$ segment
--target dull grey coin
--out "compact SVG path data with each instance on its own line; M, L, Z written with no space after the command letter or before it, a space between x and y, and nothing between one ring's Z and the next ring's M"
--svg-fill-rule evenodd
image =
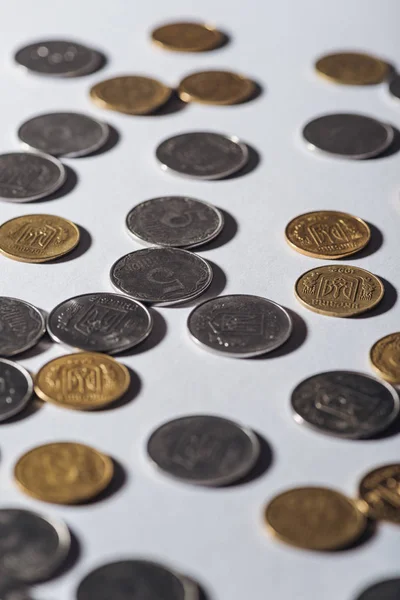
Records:
M210 204L191 198L180 196L169 196L150 199L135 206L127 215L126 224L128 231L133 237L146 244L166 247L191 248L204 244L212 240L221 232L224 222L222 213Z
M15 203L30 202L47 196L51 194L61 187L65 180L66 176L65 169L59 160L49 155L27 152L15 152L15 153L0 154L0 199Z
M100 53L73 41L63 40L46 40L44 41L39 41L21 48L17 51L14 57L17 63L28 70L41 75L60 77L74 77L88 74L97 70L102 65L102 57Z
M353 159L365 159L377 156L385 151L393 141L394 132L392 127L367 116L355 114L329 114L318 117L307 123L303 130L303 135L311 150L317 149L327 153Z
M12 508L2 508L0 512L0 577L8 578L20 582L35 582L49 578L58 568L66 558L70 547L70 534L68 528L63 522L50 519L30 511Z
M247 358L267 353L278 348L286 342L292 331L292 321L290 316L284 308L272 301L261 297L249 295L227 295L208 300L197 306L190 314L187 323L190 335L195 342L209 350L228 356L238 358Z
M381 382L370 376L355 372L343 371L332 371L315 375L303 381L293 390L291 401L295 421L299 423L308 425L320 432L344 438L354 439L370 437L386 429L399 414L399 399L396 390L388 384Z
M394 98L400 99L400 76L396 75L390 82L389 86L389 90L392 96L396 97Z
M137 300L166 306L188 301L198 296L208 288L212 280L212 270L208 262L191 252L185 250L173 248L149 248L130 253L117 260L112 267L110 273L111 282L117 290L126 294Z
M40 310L25 301L10 297L0 297L0 356L6 357L10 357L23 352L36 345L45 332L45 320Z
M156 150L156 156L163 170L169 170L186 177L208 180L224 178L242 169L248 161L248 149L246 144L240 142L236 136L228 136L210 132L188 132L170 138L162 142Z
M125 296L111 293L92 293L71 298L61 303L52 310L49 316L47 326L50 336L57 342L85 351L113 354L124 351L139 344L150 334L152 326L152 318L148 310L140 303Z
M358 596L356 600L399 600L400 596L400 578L395 578L378 582L366 589Z
M33 390L33 383L31 375L21 366L16 363L0 357L0 422L8 419L23 410L32 396Z
M229 484L239 480L251 470L257 460L260 451L258 439L252 431L227 419L206 415L196 415L183 417L169 421L154 431L147 443L147 452L152 461L163 471L169 475L189 483L208 486L217 486Z

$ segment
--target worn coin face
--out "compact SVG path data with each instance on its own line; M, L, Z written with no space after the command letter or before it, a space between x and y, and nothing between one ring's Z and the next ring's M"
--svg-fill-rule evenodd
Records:
M366 589L358 596L357 596L356 600L397 600L400 596L400 578L395 578L382 581L371 586Z
M156 151L156 156L163 170L172 171L180 175L191 178L209 180L220 179L228 176L242 169L248 161L248 149L246 144L240 142L238 138L209 132L190 132L171 137L160 144Z
M169 196L150 199L135 206L127 215L126 224L128 231L133 237L146 244L166 247L187 248L192 248L208 242L215 238L222 230L224 222L222 213L212 205L192 198L180 196Z
M400 524L400 464L391 464L382 466L370 472L364 476L359 485L359 495L361 499L365 501L368 507L368 515L373 518L379 520L385 520Z
M133 76L122 76L103 81L92 87L90 91L90 96L94 103L103 108L133 115L144 115L154 112L168 101L172 92L171 88L154 79L146 77L131 75Z
M246 358L264 354L276 349L286 342L292 331L292 322L291 318L285 309L276 303L264 298L250 295L228 295L207 300L195 308L189 316L188 323L189 333L194 341L205 348L223 355L239 358Z
M387 63L370 55L362 53L351 53L347 52L326 55L317 60L315 67L318 74L336 83L351 85L368 85L380 83L386 79L389 73L389 68Z
M367 159L382 154L392 143L394 136L393 128L374 119L363 115L341 113L323 115L307 123L303 130L303 136L311 150L319 150L329 154L336 155L352 159Z
M0 199L11 202L18 203L33 201L50 195L61 187L66 178L65 167L55 158L44 154L25 152L15 152L15 153L0 154Z
M220 46L224 40L224 35L216 29L206 24L194 22L178 22L164 25L154 29L151 35L153 42L165 49L174 51L189 52L199 52L212 50Z
M380 377L394 384L400 384L400 332L396 332L388 335L378 340L372 347L370 351L370 360L373 367Z
M240 103L246 101L254 94L255 88L254 83L247 78L235 73L226 71L206 71L194 73L184 78L179 85L178 92L181 99L185 102L197 102L205 104L220 105L230 105Z
M321 259L339 259L353 254L364 248L370 240L371 236L370 228L363 220L350 214L336 211L321 210L303 214L290 221L285 230L285 237L290 246L302 254Z
M0 252L9 258L22 262L35 263L41 263L56 259L72 251L79 244L80 234L78 227L70 221L54 215L32 214L11 219L0 226Z
M0 356L9 357L19 354L35 346L45 332L45 320L42 314L37 308L26 302L15 298L0 296Z
M93 352L104 352L108 354L113 354L124 351L139 344L150 334L152 326L152 318L148 310L141 304L125 296L109 293L93 293L73 297L61 303L52 310L49 316L47 326L50 336L56 341L77 349Z
M371 437L386 429L399 414L399 400L397 392L389 385L381 382L370 376L355 372L345 371L331 371L317 374L302 381L292 392L291 403L294 418L298 423L308 425L320 432L344 438L354 439Z
M101 66L102 60L101 54L87 47L72 41L60 40L53 40L49 41L41 41L25 46L17 51L14 58L17 63L28 70L43 75L61 77L72 77L84 75L94 72Z
M16 363L0 357L0 422L6 420L15 415L23 410L31 398L33 391L33 381L28 371Z
M299 547L312 550L335 550L349 546L359 538L365 530L367 522L364 516L357 507L355 502L338 492L328 488L310 487L292 489L278 495L266 507L265 516L266 522L271 533L286 543Z
M111 282L116 289L140 301L162 305L171 305L190 300L198 296L208 288L212 280L212 269L206 261L195 254L185 250L173 248L149 248L130 253L117 260L112 267L110 273Z
M90 500L102 492L110 484L113 474L113 462L109 457L88 446L73 442L59 442L38 446L24 454L15 465L14 472L15 481L21 490L28 495L43 501L60 504L74 504Z
M257 438L252 431L229 420L214 416L204 415L195 415L178 418L164 424L155 431L148 440L147 449L148 454L157 467L172 477L194 484L210 486L224 485L238 480L248 473L254 465L259 455L259 444Z

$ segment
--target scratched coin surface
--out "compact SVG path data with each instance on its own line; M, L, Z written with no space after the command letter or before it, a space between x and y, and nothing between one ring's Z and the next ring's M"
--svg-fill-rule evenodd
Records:
M209 486L225 485L240 479L250 471L256 462L260 452L258 439L251 430L221 417L205 415L195 415L178 418L165 423L152 433L147 444L148 455L158 468L169 475L188 483Z
M28 495L46 502L61 504L75 504L90 500L102 492L110 484L114 469L112 460L107 456L88 446L74 442L58 442L38 446L23 454L14 467L14 475L16 483L21 490Z
M0 358L0 422L6 420L15 415L23 410L31 398L33 393L33 383L32 378L28 371L18 364L4 358Z
M21 66L32 72L42 75L61 77L73 77L85 75L93 72L101 67L103 59L100 53L85 46L72 41L64 40L47 40L43 41L39 41L21 48L15 54L15 61Z
M328 114L317 117L306 124L303 130L303 136L310 150L319 150L332 155L340 156L351 159L367 159L382 154L392 143L394 136L394 131L392 127L367 116L351 113L340 113L336 114Z
M79 244L80 235L79 228L72 222L54 215L33 214L17 217L6 222L0 226L0 252L9 258L22 262L35 263L41 263L56 259L72 251Z
M295 294L298 300L307 308L320 314L335 317L352 317L372 309L382 300L384 293L383 283L373 274L363 269L357 267L341 265L325 265L308 271L299 277L295 285Z
M357 507L355 502L335 490L319 487L304 487L291 489L276 496L266 507L265 516L266 523L271 533L282 541L295 546L312 550L335 550L349 546L361 537L366 528L367 522L365 517Z
M133 115L146 115L154 112L168 101L172 92L171 88L154 79L140 76L133 75L131 76L123 76L110 79L101 82L92 87L90 91L90 96L94 103L102 108Z
M285 232L286 240L292 248L305 255L322 259L339 259L353 254L361 250L369 243L371 236L370 228L363 220L350 214L336 211L321 210L307 213L298 216L287 224Z
M346 52L326 55L318 59L315 65L316 70L318 74L336 83L351 85L369 85L381 83L388 77L389 71L389 67L387 63L373 56L362 53Z
M10 297L0 296L0 356L9 357L19 354L31 348L37 344L44 333L46 328L45 321L42 312L32 305L24 301Z
M368 505L368 515L374 519L389 521L400 524L400 464L391 464L382 466L371 471L364 476L359 485L359 496Z
M163 25L153 30L151 35L153 42L165 49L174 51L189 52L199 52L208 51L217 48L223 43L225 38L223 34L213 27L202 23L194 22L177 22Z
M243 168L248 162L248 147L235 136L227 136L210 132L189 132L174 136L163 141L156 150L156 156L163 170L173 172L185 177L207 180L221 179L235 173Z
M373 367L380 377L394 384L400 384L400 332L395 332L380 339L373 345L370 351L370 360Z
M90 352L78 352L53 359L40 369L35 378L35 391L38 397L45 401L55 404L61 407L83 410L94 410L108 405L120 398L126 393L130 383L130 376L127 368L107 355Z
M186 250L171 248L149 248L130 253L117 260L111 268L110 275L112 285L118 290L140 301L162 305L171 305L190 300L198 296L206 290L211 283L213 275L212 270L208 262L193 253Z
M187 248L192 248L208 242L215 238L222 231L224 220L222 213L212 205L192 198L180 196L167 196L148 200L137 205L127 214L126 223L128 231L134 238L146 244L166 247Z
M255 85L251 80L241 75L227 71L203 71L190 74L181 81L178 88L178 94L182 101L216 105L229 105L241 103L249 99L255 93Z
M356 600L398 600L400 597L400 578L394 578L381 581L363 590L361 594L357 596Z
M15 203L20 203L33 201L50 195L61 187L66 178L66 172L64 166L55 158L49 155L29 152L15 152L0 155L0 199Z
M331 371L314 375L301 382L292 392L291 403L294 418L296 422L307 425L320 432L344 438L354 439L371 437L386 429L397 418L399 411L399 400L397 392L389 384L383 383L372 377L361 373L346 371Z

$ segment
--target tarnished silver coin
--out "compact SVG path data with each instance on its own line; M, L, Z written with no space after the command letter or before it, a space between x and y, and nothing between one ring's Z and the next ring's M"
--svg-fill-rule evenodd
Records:
M306 124L303 130L303 136L311 150L317 149L327 153L353 159L367 159L381 154L390 146L394 137L394 131L392 127L367 116L355 114L327 114L314 119Z
M210 132L189 132L174 136L162 142L156 150L156 156L163 170L169 170L185 177L208 180L219 179L227 177L243 168L248 161L248 147L235 136L228 136Z
M208 288L212 280L213 272L208 262L191 252L185 250L173 248L149 248L130 253L117 260L112 267L110 273L111 282L116 289L140 301L166 306L188 301L198 296Z
M295 420L299 423L308 425L323 433L345 438L353 439L370 437L386 429L399 414L399 399L396 390L386 383L381 382L371 376L360 373L347 371L332 371L318 374L303 381L294 389L291 399L291 403Z
M33 201L48 196L60 188L65 181L66 175L64 166L55 158L49 155L27 152L15 152L15 153L0 154L0 199L15 203L19 203Z
M73 77L85 75L96 71L101 65L103 60L100 53L76 42L67 40L41 40L23 47L18 50L14 56L16 63L28 70L43 75L61 77Z
M2 508L0 512L0 577L8 578L18 582L34 582L50 578L67 557L70 546L70 534L66 525L62 522L51 519L30 511L12 508Z
M400 75L396 75L390 82L389 87L389 93L397 99L400 99Z
M206 301L196 307L190 314L187 323L190 335L195 342L209 350L228 356L238 358L247 358L264 354L276 349L286 342L292 331L292 321L290 316L284 308L272 301L261 297L249 295L228 295L214 298Z
M384 580L374 584L363 591L355 600L399 600L400 596L400 578L390 579Z
M178 418L165 423L151 434L147 444L148 455L157 467L169 475L188 483L209 486L216 486L225 485L237 481L246 475L256 463L260 451L258 439L252 431L229 420L217 416L201 415L195 415Z
M169 196L150 199L135 206L127 215L126 224L128 231L133 237L146 244L166 247L187 248L192 248L208 242L215 238L222 230L224 222L222 213L210 204L189 197L177 196Z
M4 421L15 415L24 409L32 396L33 392L33 381L31 376L26 369L16 363L0 357L0 422Z
M101 292L81 295L69 299L61 303L52 310L49 316L47 326L50 336L56 341L73 348L85 351L113 354L124 351L137 345L145 339L150 334L152 326L152 318L148 310L140 303L125 296L117 294Z
M43 152L53 156L62 156L71 158L83 156L93 153L105 144L109 135L109 129L107 125L83 114L77 113L50 113L37 116L23 123L18 130L18 136L25 147Z
M27 350L36 345L45 332L45 320L41 311L32 305L24 301L15 298L0 296L0 356L9 357L19 354Z

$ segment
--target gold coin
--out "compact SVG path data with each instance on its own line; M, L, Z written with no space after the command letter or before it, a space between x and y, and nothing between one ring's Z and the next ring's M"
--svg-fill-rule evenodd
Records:
M368 473L361 481L359 485L359 496L365 502L368 507L368 516L378 520L385 520L400 524L400 464L393 464L380 467Z
M380 302L384 294L384 287L382 283L375 275L361 268L343 265L325 265L308 271L299 277L295 285L295 294L298 300L309 309L320 314L336 317L348 317L357 315L372 309Z
M35 391L38 397L45 401L55 404L61 407L83 410L92 410L104 407L122 397L128 389L130 382L130 376L127 368L112 358L104 354L87 352L82 352L65 355L52 360L43 366L37 374L35 380Z
M210 26L201 23L191 22L180 22L164 25L154 30L151 35L153 42L167 50L187 52L197 52L208 51L216 48L222 44L224 40L224 36L221 32Z
M381 83L388 77L389 71L389 67L387 63L370 55L361 53L336 53L321 57L316 63L315 67L318 73L326 78L339 84L356 85L368 85Z
M343 212L322 210L303 214L290 221L285 230L285 237L290 246L302 254L321 259L339 259L355 253L362 249L369 243L371 235L370 228L362 219Z
M387 381L394 384L400 384L400 332L396 332L388 335L378 340L372 347L370 351L370 360L373 367L380 376Z
M40 263L56 259L70 252L77 246L80 236L79 228L70 221L54 215L35 214L21 216L7 221L0 226L0 252L10 258L21 262Z
M139 76L121 76L100 82L91 88L90 93L90 97L96 104L102 108L108 109L123 113L134 115L146 115L154 112L168 101L172 93L171 89L155 79Z
M223 71L206 71L192 74L183 79L180 84L178 89L178 93L181 99L186 102L198 102L203 104L222 105L230 105L242 102L250 98L253 94L255 90L254 82L240 75L231 72Z
M17 462L14 469L14 475L16 483L26 494L43 501L60 504L74 504L86 501L96 496L106 488L111 481L114 469L112 460L91 447L79 443L69 442L58 442L39 446L25 453Z
M365 517L357 507L356 503L340 493L327 488L310 487L291 489L277 496L266 507L265 516L266 522L271 532L281 540L289 544L299 547L314 550L333 550L349 546L360 537L365 530L367 522Z

